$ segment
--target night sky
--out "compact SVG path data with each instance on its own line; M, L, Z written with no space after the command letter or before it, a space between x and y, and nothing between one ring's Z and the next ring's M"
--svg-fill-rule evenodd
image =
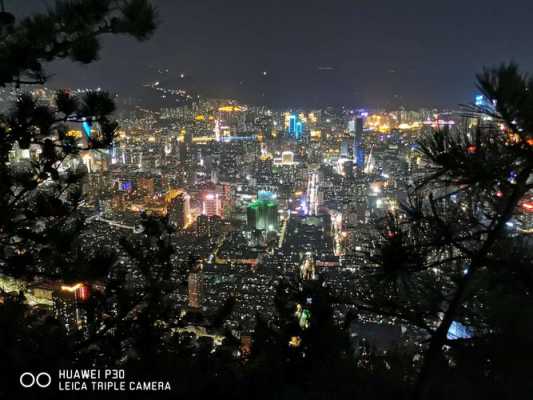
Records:
M474 75L484 66L514 60L526 71L533 71L533 1L529 0L402 0L306 0L152 0L159 10L160 27L151 41L140 43L128 38L106 38L101 61L87 66L73 65L67 62L51 65L48 72L57 74L51 84L73 87L100 87L130 95L141 95L143 83L158 80L167 87L183 87L207 96L236 98L246 102L277 107L296 106L313 107L331 105L390 107L448 106L470 101L475 94ZM5 0L7 9L19 16L45 8L46 0ZM167 68L170 72L160 75L158 70Z

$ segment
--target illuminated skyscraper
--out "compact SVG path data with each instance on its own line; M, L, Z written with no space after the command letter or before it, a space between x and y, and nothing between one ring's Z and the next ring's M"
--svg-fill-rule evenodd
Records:
M303 134L303 124L301 121L297 121L296 124L295 138L297 139L301 139Z
M88 300L89 296L89 288L84 284L80 283L72 286L63 285L60 289L54 292L52 297L53 305L53 311L56 318L63 323L68 333L72 333L78 331L82 331L86 334L87 324L87 311L82 307L82 303Z
M193 137L192 132L189 128L189 130L184 130L183 133L183 139L179 144L179 158L182 163L184 163L191 159L192 153L192 141Z
M211 217L215 215L222 216L222 206L221 197L219 193L213 192L207 192L204 196L202 203L202 214Z
M278 209L278 204L276 200L276 196L271 192L262 191L258 195L258 199L249 205L247 209L247 220L249 228L268 231L277 231L279 226Z
M190 221L190 197L187 193L183 192L178 195L172 199L168 209L168 213L170 220L178 229L182 229L189 225Z
M365 153L363 143L363 136L364 118L363 114L360 114L356 117L355 122L354 144L353 146L354 156L354 160L359 171L361 171L364 169L365 159Z
M296 114L292 114L289 116L288 131L289 136L293 137L298 140L302 138L303 132L303 122L299 120L299 118Z
M348 132L353 133L355 132L355 121L354 119L350 119L348 122Z
M197 264L194 268L188 275L188 304L191 309L199 310L202 306L203 298L203 279L202 264Z
M296 120L297 118L295 114L289 116L289 124L288 129L289 135L294 134L296 130Z

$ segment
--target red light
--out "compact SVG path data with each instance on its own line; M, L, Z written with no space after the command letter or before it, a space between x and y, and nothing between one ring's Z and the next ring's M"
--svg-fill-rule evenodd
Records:
M499 191L497 191L496 194L496 196L500 198L503 197L503 192Z
M469 154L475 154L477 151L477 146L476 146L472 144L471 144L469 145L468 145L466 149Z
M88 289L84 284L77 289L77 293L76 293L78 298L83 301L87 300L89 296L89 291Z
M530 202L524 202L522 205L523 208L528 212L533 212L533 201L528 201Z

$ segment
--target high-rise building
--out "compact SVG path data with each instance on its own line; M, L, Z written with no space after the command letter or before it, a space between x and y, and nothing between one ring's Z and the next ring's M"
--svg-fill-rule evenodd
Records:
M222 207L222 203L220 194L211 191L204 194L202 205L202 214L210 217L216 215L223 217Z
M289 116L288 125L288 132L289 136L293 137L298 140L302 138L303 132L303 123L296 114L292 114Z
M168 208L168 213L171 224L172 222L178 229L182 229L186 227L190 224L191 215L190 210L190 196L186 192L182 192L172 199Z
M52 296L53 308L53 312L56 318L63 323L68 333L72 333L78 331L85 331L87 328L87 311L82 307L82 303L88 300L89 296L89 289L87 285L79 283L71 286L64 285L60 287L60 290L55 291Z
M364 118L362 114L361 114L356 117L355 122L354 145L353 144L354 158L358 170L361 171L364 169L365 159L365 154L363 142L363 138Z
M355 121L354 119L350 119L348 122L348 132L353 133L355 132Z
M303 124L301 121L297 121L296 123L296 127L295 138L297 139L301 139L303 135Z
M193 137L192 132L189 128L188 130L184 130L182 131L183 135L183 140L180 142L179 147L179 157L181 162L185 162L187 159L191 157L192 141Z
M249 229L255 229L269 231L277 231L279 226L278 205L275 195L271 192L262 191L264 192L259 192L257 200L251 203L247 209L247 221Z
M293 135L296 131L296 122L297 118L295 114L289 116L289 125L288 129L289 135Z
M196 310L201 309L203 300L203 279L202 264L197 264L189 274L188 277L188 304L190 308Z

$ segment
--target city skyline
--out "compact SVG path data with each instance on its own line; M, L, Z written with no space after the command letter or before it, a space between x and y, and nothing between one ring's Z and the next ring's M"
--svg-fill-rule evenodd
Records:
M515 400L532 397L533 384L529 376L533 351L533 57L529 49L532 5L521 1L426 4L421 1L282 1L58 0L0 1L0 360L0 398L156 398L197 400L214 396L238 400L319 399L471 400L474 393L481 399Z

